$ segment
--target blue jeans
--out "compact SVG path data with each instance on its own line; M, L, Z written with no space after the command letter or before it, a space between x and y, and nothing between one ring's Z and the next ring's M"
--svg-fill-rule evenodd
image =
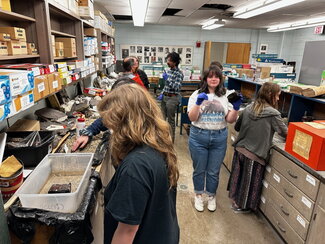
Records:
M219 174L221 165L224 159L227 146L227 136L228 132L226 128L219 130L209 130L201 129L197 127L191 126L190 130L189 143L189 147L194 168L193 177L194 190L196 194L200 194L204 193L204 186L205 188L205 192L210 196L214 196L217 190L219 181Z

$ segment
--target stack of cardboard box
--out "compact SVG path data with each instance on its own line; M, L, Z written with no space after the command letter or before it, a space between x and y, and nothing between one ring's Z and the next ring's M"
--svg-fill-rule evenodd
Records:
M84 18L85 19L94 19L94 11L93 0L79 0L79 6L78 8L80 17Z
M24 55L28 54L27 47L25 29L17 27L0 27L0 55L5 55L3 56L10 55Z
M70 38L63 37L59 38L55 38L56 44L61 42L64 45L60 45L60 47L63 46L64 57L75 57L77 56L76 49L76 42L75 38Z

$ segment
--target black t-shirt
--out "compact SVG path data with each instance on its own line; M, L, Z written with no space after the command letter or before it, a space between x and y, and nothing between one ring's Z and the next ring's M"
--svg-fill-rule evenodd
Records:
M169 185L166 162L158 151L147 146L142 146L136 148L129 153L117 169L113 177L105 191L105 208L104 231L104 243L107 244L111 243L115 231L119 222L132 225L140 225L137 232L133 243L139 243L143 244L152 243L173 244L179 242L179 228L176 213L176 189L169 189Z

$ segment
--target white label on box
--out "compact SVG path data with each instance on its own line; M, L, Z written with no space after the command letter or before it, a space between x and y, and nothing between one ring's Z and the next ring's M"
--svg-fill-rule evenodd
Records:
M2 88L0 88L0 101L6 100L5 99L5 97L4 92Z
M309 208L311 208L312 204L308 199L303 196L302 197L302 202Z
M278 183L280 183L280 177L276 174L274 172L273 177Z
M271 173L271 167L270 166L266 166L266 170L270 173Z
M21 91L21 84L19 79L14 79L10 80L11 84L10 89L12 97L13 96L19 95Z
M266 201L266 200L264 196L261 196L261 200L263 203L264 205Z
M38 91L39 93L45 90L45 84L46 83L42 82L38 84Z
M95 95L97 93L95 91L91 90L89 92L90 95Z
M55 69L53 65L49 65L49 67L48 65L50 73L56 72L55 71Z
M59 88L58 87L58 80L54 80L56 81L53 81L52 85L53 89Z
M263 180L263 184L265 188L268 188L268 183L267 182Z
M297 215L297 221L305 228L306 227L306 223L303 218L299 215Z
M38 67L31 68L32 72L33 70L34 76L38 76L41 75L40 70Z
M311 176L307 174L306 178L307 179L305 180L314 186L316 185L316 183L315 179Z
M21 98L22 109L26 108L30 103L29 98L29 96L27 95L25 95L22 97Z

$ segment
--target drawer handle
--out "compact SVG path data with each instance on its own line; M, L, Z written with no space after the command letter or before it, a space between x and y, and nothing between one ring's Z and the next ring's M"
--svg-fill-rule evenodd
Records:
M284 191L285 193L288 197L293 198L293 194L289 193L285 188Z
M297 179L298 177L298 176L294 174L289 170L287 170L287 172L292 178Z
M285 211L283 205L280 206L282 212L287 216L289 216L289 213Z
M281 231L284 233L287 231L279 225L281 224L277 221L276 223L278 227L280 230Z

